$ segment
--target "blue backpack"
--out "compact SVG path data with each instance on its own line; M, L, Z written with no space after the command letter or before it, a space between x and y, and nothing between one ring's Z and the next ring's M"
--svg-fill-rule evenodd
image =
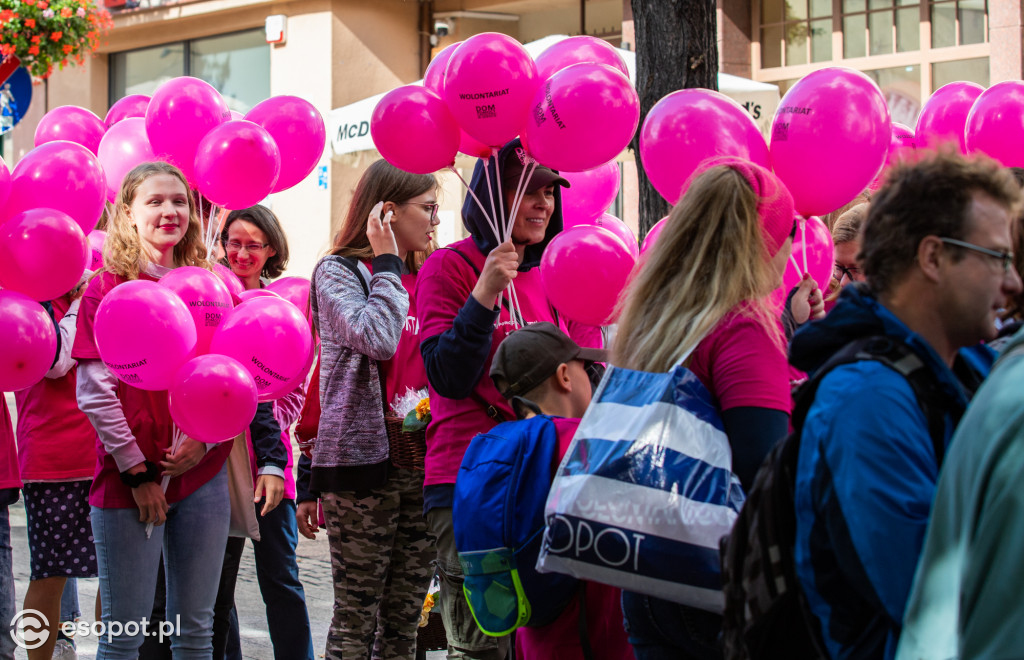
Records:
M552 622L578 592L580 583L576 578L552 573L540 574L535 567L545 527L544 510L549 489L559 462L559 426L577 421L539 415L526 420L501 423L488 432L474 437L465 453L456 482L453 506L454 537L465 579L463 590L475 620L481 631L490 636L505 636L521 626L538 627Z

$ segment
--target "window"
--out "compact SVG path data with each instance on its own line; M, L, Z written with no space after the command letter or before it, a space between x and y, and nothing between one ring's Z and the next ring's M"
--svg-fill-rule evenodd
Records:
M762 68L768 68L830 61L832 57L832 0L761 0L761 30Z
M949 82L964 81L974 82L985 87L989 87L989 57L936 63L932 65L932 92Z
M920 3L916 0L842 0L843 22L844 58L853 58L920 50L919 26L920 22Z
M936 0L931 7L932 48L941 48L982 43L987 42L987 0Z
M191 75L207 81L221 93L230 108L244 114L256 104L270 96L270 51L261 29L167 44L160 46L112 54L110 61L110 103L130 94L151 94L163 83L176 76Z
M921 80L921 68L917 65L871 70L863 72L876 82L884 95L891 114L892 121L909 126L915 126L922 106Z

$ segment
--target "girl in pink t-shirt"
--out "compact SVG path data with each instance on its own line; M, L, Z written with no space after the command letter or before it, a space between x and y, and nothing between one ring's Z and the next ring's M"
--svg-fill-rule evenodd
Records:
M748 489L761 462L776 442L786 436L791 408L788 371L782 331L766 297L779 285L791 248L795 214L790 193L770 171L739 159L721 159L710 164L692 183L672 212L660 237L628 291L612 351L613 365L642 371L665 372L684 361L715 398L733 453L733 470ZM717 640L722 621L720 615L635 593L623 592L623 611L637 660L674 655L698 658L721 658Z

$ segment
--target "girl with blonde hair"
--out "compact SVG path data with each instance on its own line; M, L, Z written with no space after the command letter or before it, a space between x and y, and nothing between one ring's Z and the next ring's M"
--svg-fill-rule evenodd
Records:
M174 426L168 411L168 392L140 390L118 381L100 359L93 328L96 311L105 295L124 282L138 279L156 281L176 267L187 265L210 268L191 194L182 172L165 162L141 164L124 177L104 244L104 268L91 280L82 299L72 357L78 360L77 401L97 432L99 460L90 493L91 517L99 570L103 622L120 622L123 634L100 637L97 658L136 658L146 632L142 622L150 616L163 551L167 587L166 620L179 624L170 642L174 658L211 658L213 609L229 523L229 503L225 465L231 443L208 446L188 438L171 454ZM160 478L172 476L166 493L161 489ZM146 526L154 523L152 535L147 538Z
M733 455L733 470L745 488L749 489L760 464L775 442L787 434L791 404L787 364L781 327L767 296L781 284L782 274L791 249L795 215L791 195L772 173L754 164L736 159L719 159L697 176L673 211L650 255L624 296L618 329L612 348L612 363L618 367L663 373L684 362L710 392L719 409ZM722 623L719 615L632 592L623 592L623 609L637 660L668 657L720 658L717 639Z

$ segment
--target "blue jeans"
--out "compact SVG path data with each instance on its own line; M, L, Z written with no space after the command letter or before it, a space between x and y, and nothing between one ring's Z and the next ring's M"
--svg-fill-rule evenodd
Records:
M60 613L60 622L73 621L81 616L76 578L68 578L65 583L61 598Z
M10 624L17 610L15 594L15 585L13 573L13 561L10 530L9 510L7 505L1 505L0 510L0 660L14 660L15 643L10 633Z
M152 611L162 549L165 563L167 594L166 619L173 625L180 619L180 628L171 638L171 648L176 660L193 659L209 660L212 656L212 630L213 610L228 531L230 510L226 472L223 468L217 475L183 500L170 506L165 524L154 528L150 540L145 535L146 524L139 522L139 509L92 508L92 523L99 567L103 621L125 624L149 619ZM100 638L96 660L136 657L143 640L141 629L138 634Z
M721 660L722 654L719 639L722 619L720 615L653 597L623 590L622 605L629 642L633 647L636 660L677 660L681 658L697 660Z

